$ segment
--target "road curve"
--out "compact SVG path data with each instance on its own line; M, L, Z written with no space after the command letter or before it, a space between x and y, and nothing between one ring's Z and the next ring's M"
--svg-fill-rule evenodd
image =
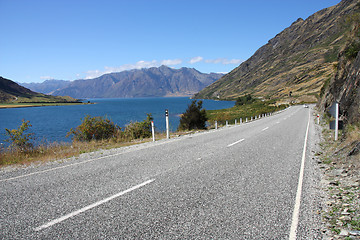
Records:
M12 171L0 171L0 239L296 239L321 239L318 229L319 218L315 213L318 205L316 187L318 176L310 155L316 140L312 109L295 106L275 115L244 124L157 142L85 155L79 159ZM299 210L294 227L294 212L298 201ZM299 180L303 176L300 188L301 194L297 202Z

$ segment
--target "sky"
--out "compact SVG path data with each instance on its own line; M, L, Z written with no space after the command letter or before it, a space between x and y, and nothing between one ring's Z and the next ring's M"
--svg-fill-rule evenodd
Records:
M42 82L49 79L70 80L94 78L106 73L165 65L175 68L187 67L194 68L204 73L217 72L227 73L249 58L258 49L299 18L305 19L317 11L337 4L341 0L192 0L0 0L0 76L19 82Z

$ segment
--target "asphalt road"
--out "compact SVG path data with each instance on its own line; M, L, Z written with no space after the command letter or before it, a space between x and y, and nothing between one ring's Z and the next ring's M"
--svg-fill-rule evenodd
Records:
M316 187L318 181L315 166L311 160L311 151L316 140L313 120L310 113L312 109L296 106L275 115L244 124L192 135L119 149L88 154L74 160L17 170L0 172L0 239L288 239L292 230L298 239L320 239L318 228L318 218L315 213L318 206ZM300 175L303 179L300 200L299 217L293 217ZM302 160L304 173L301 173Z

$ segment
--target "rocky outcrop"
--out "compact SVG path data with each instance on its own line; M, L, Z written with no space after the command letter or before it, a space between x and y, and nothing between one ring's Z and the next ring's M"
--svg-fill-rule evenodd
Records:
M327 111L330 106L336 101L339 102L340 112L342 118L344 119L345 123L353 123L360 122L360 47L360 2L355 8L356 13L350 16L347 23L351 26L351 30L347 35L347 42L338 55L338 61L335 67L336 70L334 76L325 83L322 91L322 95L318 105L321 111Z

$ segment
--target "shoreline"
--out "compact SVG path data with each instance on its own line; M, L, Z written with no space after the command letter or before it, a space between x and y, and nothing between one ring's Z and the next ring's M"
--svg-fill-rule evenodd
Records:
M77 105L83 105L96 104L94 103L84 103L80 102L78 103L12 103L8 104L4 103L0 103L0 109L18 108L39 107L54 106L60 106Z

